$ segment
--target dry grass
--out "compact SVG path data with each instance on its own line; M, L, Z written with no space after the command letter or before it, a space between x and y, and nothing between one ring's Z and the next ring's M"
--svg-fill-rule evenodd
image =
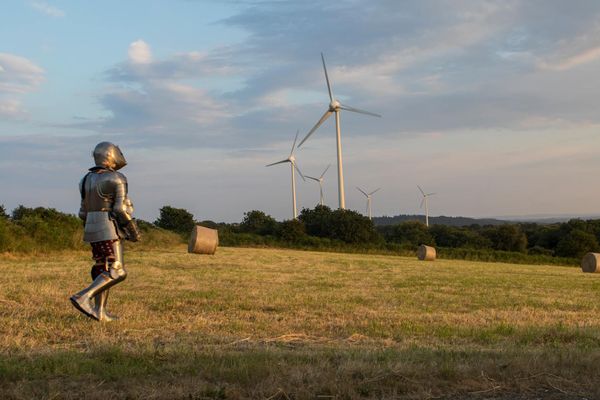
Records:
M82 316L69 305L68 297L88 283L89 254L73 252L41 258L3 255L0 262L0 398L280 398L485 398L517 393L524 398L543 395L555 398L600 398L597 384L600 380L600 275L584 274L575 268L496 264L442 260L429 263L398 257L254 249L220 248L215 256L188 255L183 246L167 251L128 252L128 279L112 291L109 307L124 319L112 324L98 324Z

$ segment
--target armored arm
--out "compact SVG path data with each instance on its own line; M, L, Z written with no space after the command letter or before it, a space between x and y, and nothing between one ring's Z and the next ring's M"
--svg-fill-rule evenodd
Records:
M88 175L86 174L79 183L79 189L81 197L81 201L80 208L78 215L80 219L82 219L85 223L87 216L87 207L85 201L85 190L84 186L86 179Z
M113 208L112 212L120 228L124 231L127 240L134 241L134 242L139 240L140 236L139 230L132 216L133 210L133 205L127 194L128 189L127 180L125 176L117 172L117 178L115 181L115 194Z

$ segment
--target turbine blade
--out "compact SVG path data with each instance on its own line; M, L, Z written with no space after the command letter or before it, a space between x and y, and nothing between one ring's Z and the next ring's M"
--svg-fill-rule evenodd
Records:
M316 130L332 113L331 111L327 110L323 115L321 118L309 132L304 138L298 145L298 149Z
M356 187L358 190L366 196L368 197L369 195L364 191L360 188L358 187Z
M367 111L359 109L345 105L341 105L341 109L353 112L364 114L377 117L381 117L381 115Z
M331 164L329 164L321 175L320 178L324 178L323 177L328 170L330 168Z
M437 193L434 192L432 193L427 194L427 196L435 195Z
M284 163L289 162L290 162L289 159L285 159L285 160L280 161L266 165L266 167L269 167L275 165Z
M305 177L300 170L295 162L292 163L293 166L299 174L303 180L304 181L306 181Z
M418 185L417 186L419 190L422 194L424 197L425 195L425 194L421 187Z
M291 149L290 156L291 157L293 155L297 139L299 134L299 130L297 130L297 132Z
M321 53L322 61L326 79L328 90L330 101L333 101L333 96L331 87L326 67L323 53Z
M382 188L380 188L376 189L376 190L371 192L371 193L368 194L371 195L372 195L381 189Z
M421 202L420 207L421 208L422 208L425 200L425 197L424 197Z
M311 179L315 181L319 182L319 179L311 176L306 176L305 174L305 178Z

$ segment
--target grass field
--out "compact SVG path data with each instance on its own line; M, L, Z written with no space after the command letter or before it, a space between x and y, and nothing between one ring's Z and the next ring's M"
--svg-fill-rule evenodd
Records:
M215 256L189 255L180 247L165 251L127 252L128 279L112 291L108 307L123 319L106 325L87 319L72 308L67 297L89 283L89 253L75 252L38 257L1 255L0 262L0 398L91 399L124 398L263 398L267 399L318 398L434 398L563 399L600 398L600 275L585 274L573 267L515 265L448 260L423 263L410 258L261 249L220 248Z

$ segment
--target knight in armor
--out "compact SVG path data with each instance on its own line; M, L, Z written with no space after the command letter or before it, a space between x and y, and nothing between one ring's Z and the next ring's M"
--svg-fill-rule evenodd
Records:
M101 142L95 148L93 154L95 164L83 178L79 185L81 196L81 204L79 216L85 223L83 240L91 244L93 258L95 262L91 270L92 284L83 290L71 296L70 300L74 307L90 318L100 321L111 321L117 318L106 311L106 306L110 288L124 280L127 275L123 261L122 240L139 241L140 234L132 215L134 206L127 196L128 188L126 176L117 171L126 165L126 161L119 147L109 142Z

